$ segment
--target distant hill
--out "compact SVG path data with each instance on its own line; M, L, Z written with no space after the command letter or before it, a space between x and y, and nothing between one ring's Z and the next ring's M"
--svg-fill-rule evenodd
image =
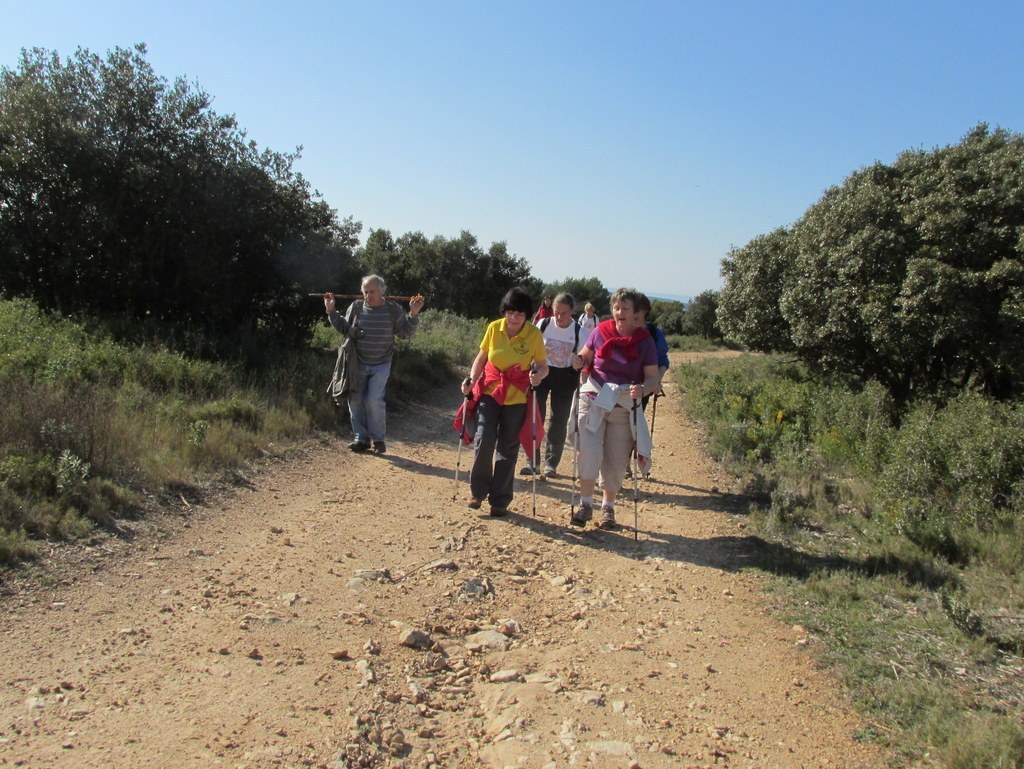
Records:
M645 292L648 297L653 300L656 299L667 301L673 301L680 302L684 304L688 304L692 300L692 296L682 295L675 295Z

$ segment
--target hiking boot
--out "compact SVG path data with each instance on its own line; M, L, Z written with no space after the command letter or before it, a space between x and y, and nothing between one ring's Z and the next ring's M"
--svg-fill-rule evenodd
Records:
M558 477L557 471L553 467L547 466L544 470L544 475L550 478Z
M383 440L373 441L373 452L378 455L384 455L386 452L386 445Z
M593 515L593 510L591 505L586 503L581 503L576 511L574 511L570 519L570 523L574 526L585 527L587 522L590 521Z
M493 517L502 517L508 514L508 508L496 507L492 506L489 511L489 515Z
M610 531L618 528L615 518L614 508L608 505L602 505L600 519L597 526L601 529Z
M352 451L357 453L361 453L366 451L370 449L370 444L357 439L348 444L348 448Z
M467 508L474 510L479 510L482 506L483 501L481 498L471 497L467 504Z
M519 472L520 475L528 476L532 476L537 474L535 470L531 465L527 464L522 467Z

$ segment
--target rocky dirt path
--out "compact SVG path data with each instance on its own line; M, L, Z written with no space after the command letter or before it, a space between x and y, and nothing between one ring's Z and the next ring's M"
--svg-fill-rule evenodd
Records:
M146 535L106 556L100 546L73 574L49 588L15 589L7 578L0 625L0 766L53 767L667 767L881 767L885 756L853 739L858 727L834 680L814 666L814 641L803 631L774 620L767 609L762 573L742 569L749 553L742 529L742 505L728 495L670 385L657 410L654 479L641 484L638 534L568 528L570 484L564 477L538 484L535 519L529 482L519 479L511 516L494 520L465 509L466 484L454 495L455 436L449 425L459 393L433 406L410 406L394 419L387 457L351 455L341 440L327 439L304 457L266 470L213 506L188 510L158 537ZM632 496L626 494L618 517L632 525Z

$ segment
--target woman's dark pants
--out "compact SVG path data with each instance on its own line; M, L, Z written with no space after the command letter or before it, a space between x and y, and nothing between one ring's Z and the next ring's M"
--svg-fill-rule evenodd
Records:
M526 404L500 406L491 396L483 395L477 405L477 429L474 438L474 460L470 476L471 495L478 499L487 499L492 508L507 509L512 500L515 469L519 448L519 433L526 415Z

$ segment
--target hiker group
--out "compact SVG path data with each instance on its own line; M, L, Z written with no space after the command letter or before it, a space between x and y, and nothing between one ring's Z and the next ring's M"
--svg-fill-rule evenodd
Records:
M456 475L457 483L463 445L474 447L469 474L469 509L480 510L486 502L490 516L505 516L513 499L517 460L522 447L526 460L519 472L534 481L533 507L536 514L536 480L558 476L568 436L572 447L572 492L570 525L584 528L596 515L599 529L616 530L616 499L627 476L634 477L634 513L637 474L649 475L651 462L651 435L643 412L650 398L660 395L662 378L669 365L667 341L659 328L645 320L652 306L644 293L623 287L610 297L611 317L601 321L590 302L576 318L576 301L568 292L545 297L535 314L531 296L519 287L509 290L501 300L498 319L488 324L467 377L461 383L464 399L453 421L460 436ZM386 287L379 275L363 278L362 295L341 316L332 293L323 296L330 323L344 336L330 390L336 400L347 396L354 437L350 450L385 453L386 413L383 399L396 338L406 338L416 331L424 298L412 296L408 313L386 297ZM600 484L599 508L594 493Z

